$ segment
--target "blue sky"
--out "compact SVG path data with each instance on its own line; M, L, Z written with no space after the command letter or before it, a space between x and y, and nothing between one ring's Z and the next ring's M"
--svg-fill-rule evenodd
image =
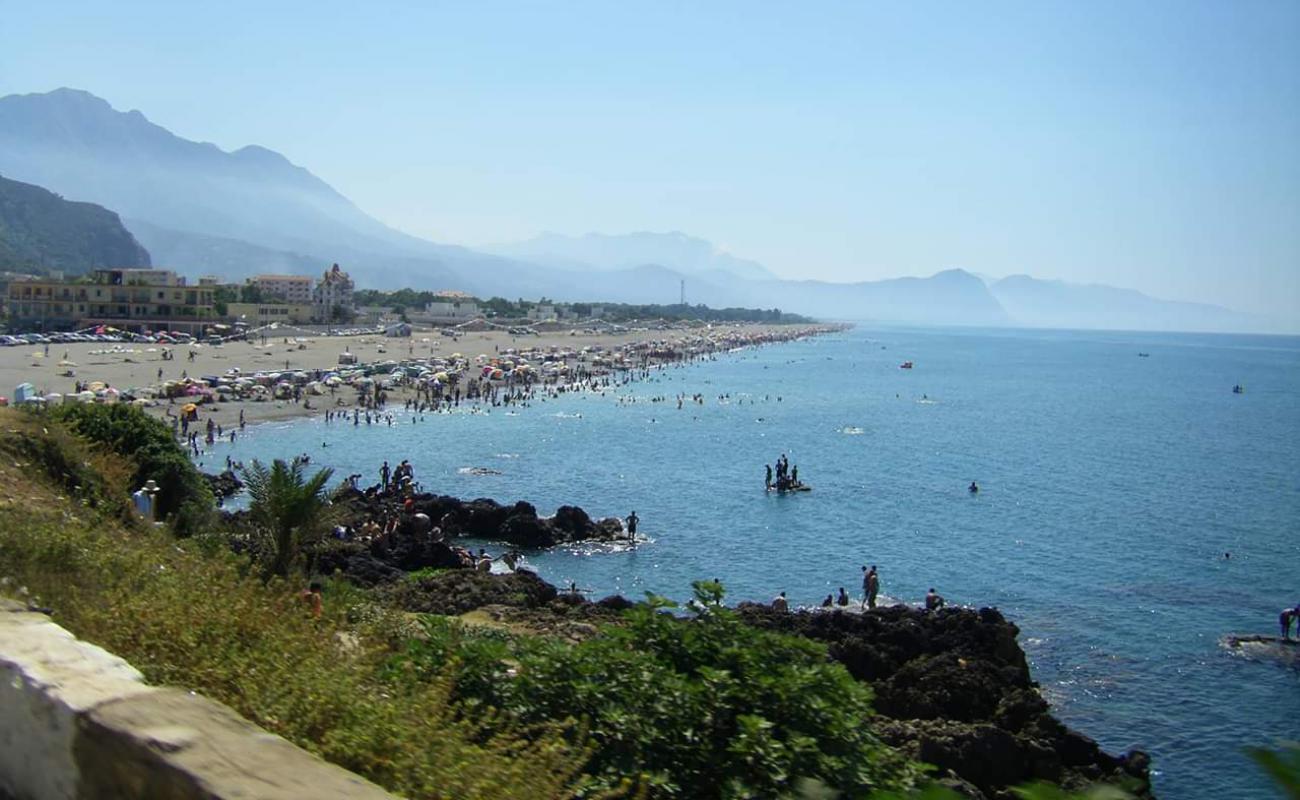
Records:
M522 239L544 230L568 233L682 229L791 277L866 280L962 267L991 277L1017 273L1133 287L1159 295L1300 318L1300 2L865 3L483 2L444 3L152 2L83 3L0 0L0 94L81 87L185 136L233 149L253 142L283 152L390 225L440 241L473 245Z

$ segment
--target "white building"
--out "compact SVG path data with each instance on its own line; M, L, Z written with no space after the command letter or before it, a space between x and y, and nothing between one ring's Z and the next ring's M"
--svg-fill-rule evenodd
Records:
M531 320L540 321L553 321L558 319L557 311L554 305L548 304L539 304L532 307L527 313L527 318Z
M444 321L457 321L474 319L483 315L476 301L469 299L445 299L427 303L425 309L426 315L435 320Z
M266 297L278 297L290 303L312 303L312 280L309 276L265 274L255 276L247 279L248 285L254 286Z
M312 301L316 311L315 317L322 322L332 322L340 315L350 317L354 314L353 297L354 285L349 275L341 270L338 264L334 264L318 281L312 295Z

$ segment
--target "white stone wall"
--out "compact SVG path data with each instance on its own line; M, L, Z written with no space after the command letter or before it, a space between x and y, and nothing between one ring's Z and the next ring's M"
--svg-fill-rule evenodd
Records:
M44 616L0 598L0 796L8 794L16 800L102 800L124 798L147 800L233 800L252 797L261 800L395 800L392 796L362 778L330 764L239 717L228 707L183 690L147 686L136 668L99 647L82 642Z
M20 604L0 600L0 784L18 799L77 798L78 772L73 752L78 715L108 701L149 692L139 672L123 660L98 647L80 641L41 614L25 612Z

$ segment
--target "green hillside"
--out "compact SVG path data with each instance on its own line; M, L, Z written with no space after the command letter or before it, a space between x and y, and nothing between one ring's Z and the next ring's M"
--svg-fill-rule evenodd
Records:
M59 269L70 274L83 274L97 267L148 267L151 263L149 254L123 225L117 214L95 204L69 201L38 186L10 180L0 176L0 269L44 272Z

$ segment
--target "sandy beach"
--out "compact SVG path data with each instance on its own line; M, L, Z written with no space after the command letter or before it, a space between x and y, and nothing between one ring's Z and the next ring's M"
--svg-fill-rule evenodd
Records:
M0 396L11 397L17 384L31 382L41 395L73 393L76 382L102 382L125 393L160 386L163 382L223 375L235 367L245 374L339 369L340 354L351 353L360 365L378 362L447 359L458 353L469 359L497 357L509 350L571 350L595 347L614 352L643 343L660 343L669 347L705 337L717 342L720 350L731 340L788 336L797 331L807 333L828 331L832 326L731 324L715 324L707 328L636 329L625 332L556 331L534 335L517 335L502 331L469 332L454 338L441 335L437 330L417 328L411 337L387 338L379 334L343 337L286 335L278 331L268 331L265 339L170 347L175 358L163 360L164 345L131 343L88 343L50 344L47 356L43 345L0 348ZM241 409L248 423L323 414L327 404L319 401L309 408L289 400L206 403L200 407L201 416L227 426L237 421ZM163 417L171 405L165 398L145 410ZM399 390L393 400L401 401L407 390Z

